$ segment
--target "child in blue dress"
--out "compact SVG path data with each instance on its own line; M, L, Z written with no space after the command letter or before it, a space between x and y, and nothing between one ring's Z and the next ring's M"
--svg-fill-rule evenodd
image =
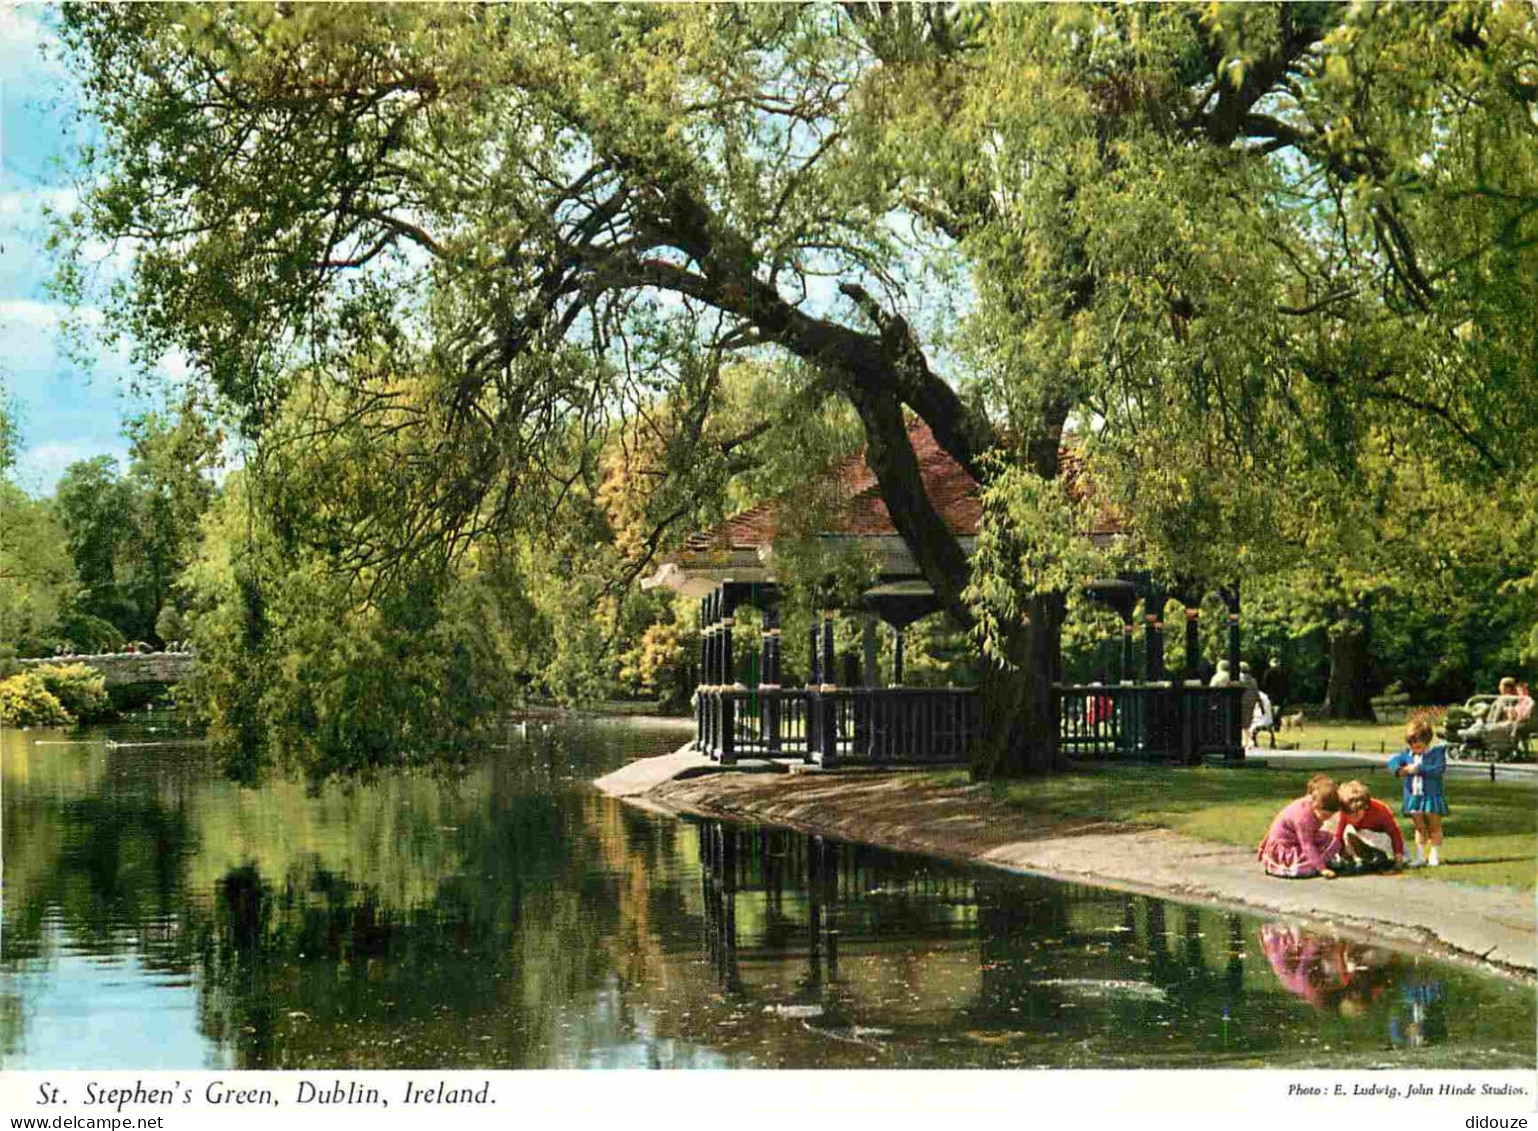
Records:
M1403 780L1403 813L1412 819L1415 833L1415 855L1410 867L1440 866L1439 849L1442 843L1442 816L1450 811L1442 788L1446 765L1446 748L1444 744L1431 745L1432 728L1424 718L1416 718L1406 726L1407 748L1389 760L1387 768Z

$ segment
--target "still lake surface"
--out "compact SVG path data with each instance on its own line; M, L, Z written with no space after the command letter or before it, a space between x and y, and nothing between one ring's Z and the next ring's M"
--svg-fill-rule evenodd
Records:
M8 1069L796 1067L860 1068L1369 1066L1530 1067L1535 1055L1533 988L1424 957L1308 933L1283 922L942 863L779 831L651 815L598 795L588 782L635 757L674 750L689 733L675 726L618 721L509 728L506 746L453 780L410 774L316 793L282 780L254 790L232 785L168 715L148 714L81 732L35 730L2 734L4 895L0 958L0 1066Z

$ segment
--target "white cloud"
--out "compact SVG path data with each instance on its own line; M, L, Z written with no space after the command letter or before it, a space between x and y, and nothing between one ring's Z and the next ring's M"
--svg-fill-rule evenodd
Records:
M72 310L67 304L27 299L9 299L0 301L0 335L16 327L34 331L40 330L57 331L73 313L74 320L93 325L100 325L103 321L103 312L97 308L83 307Z
M47 219L45 209L56 213L64 213L73 208L79 199L78 190L72 186L53 186L26 190L0 193L0 229L21 229L43 224Z
M72 463L102 455L108 455L117 459L120 469L127 467L129 453L125 444L104 447L100 442L83 441L78 443L51 443L23 449L19 455L13 473L14 483L36 498L51 493L61 475Z
M46 85L68 74L57 51L58 38L43 19L50 11L49 4L22 4L6 2L0 4L0 82L21 87Z

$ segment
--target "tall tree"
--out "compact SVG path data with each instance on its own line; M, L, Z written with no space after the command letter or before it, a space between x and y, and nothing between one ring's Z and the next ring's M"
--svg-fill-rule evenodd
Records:
M1357 455L1371 435L1421 429L1445 462L1475 481L1529 475L1534 287L1533 13L1524 6L1352 7L849 6L584 7L66 6L65 35L105 135L77 231L135 242L135 270L116 312L150 355L181 347L258 433L276 418L300 365L334 385L356 427L420 435L345 527L361 573L460 551L487 528L547 522L566 485L590 477L604 421L664 387L708 413L718 388L698 359L756 350L800 359L814 389L853 408L887 509L949 616L987 640L982 773L1017 772L1050 761L1049 686L1056 650L1065 539L1043 539L1015 521L1071 507L1058 456L1065 427L1078 427L1103 498L1120 506L1153 564L1172 571L1230 577L1270 550L1264 514L1319 473L1353 491L1364 483ZM922 490L904 414L918 414L989 494L993 545L981 578ZM957 335L934 325L945 265L975 299Z
M154 628L163 609L172 606L174 580L190 561L196 546L200 519L213 500L212 470L220 457L220 435L194 400L187 400L174 416L151 411L128 423L131 452L127 478L134 502L136 537L130 548L125 586L150 625Z
M143 636L144 620L124 585L122 560L134 550L138 534L132 487L120 474L114 457L100 456L72 463L61 476L54 496L57 513L68 538L68 546L80 586L75 612L104 621L128 636Z
M4 381L0 379L0 658L17 655L44 655L63 642L58 620L75 598L75 576L64 533L51 502L32 499L10 479L22 443L17 412Z

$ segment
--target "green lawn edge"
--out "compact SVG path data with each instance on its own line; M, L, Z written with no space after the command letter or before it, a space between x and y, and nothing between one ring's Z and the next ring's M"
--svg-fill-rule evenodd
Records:
M1208 842L1254 848L1281 807L1301 794L1317 767L1250 764L1242 767L1167 767L1148 765L1093 766L1034 779L988 783L994 799L1019 811L1025 821L1077 822L1098 821L1159 827ZM1529 783L1448 777L1446 789L1451 811L1444 821L1443 868L1414 871L1413 879L1534 889L1538 858L1538 794ZM1361 779L1399 814L1401 788L1380 766L1366 764L1327 770L1338 781ZM965 771L946 771L926 775L936 785L954 786L970 781ZM1413 838L1410 819L1400 817L1408 846Z

